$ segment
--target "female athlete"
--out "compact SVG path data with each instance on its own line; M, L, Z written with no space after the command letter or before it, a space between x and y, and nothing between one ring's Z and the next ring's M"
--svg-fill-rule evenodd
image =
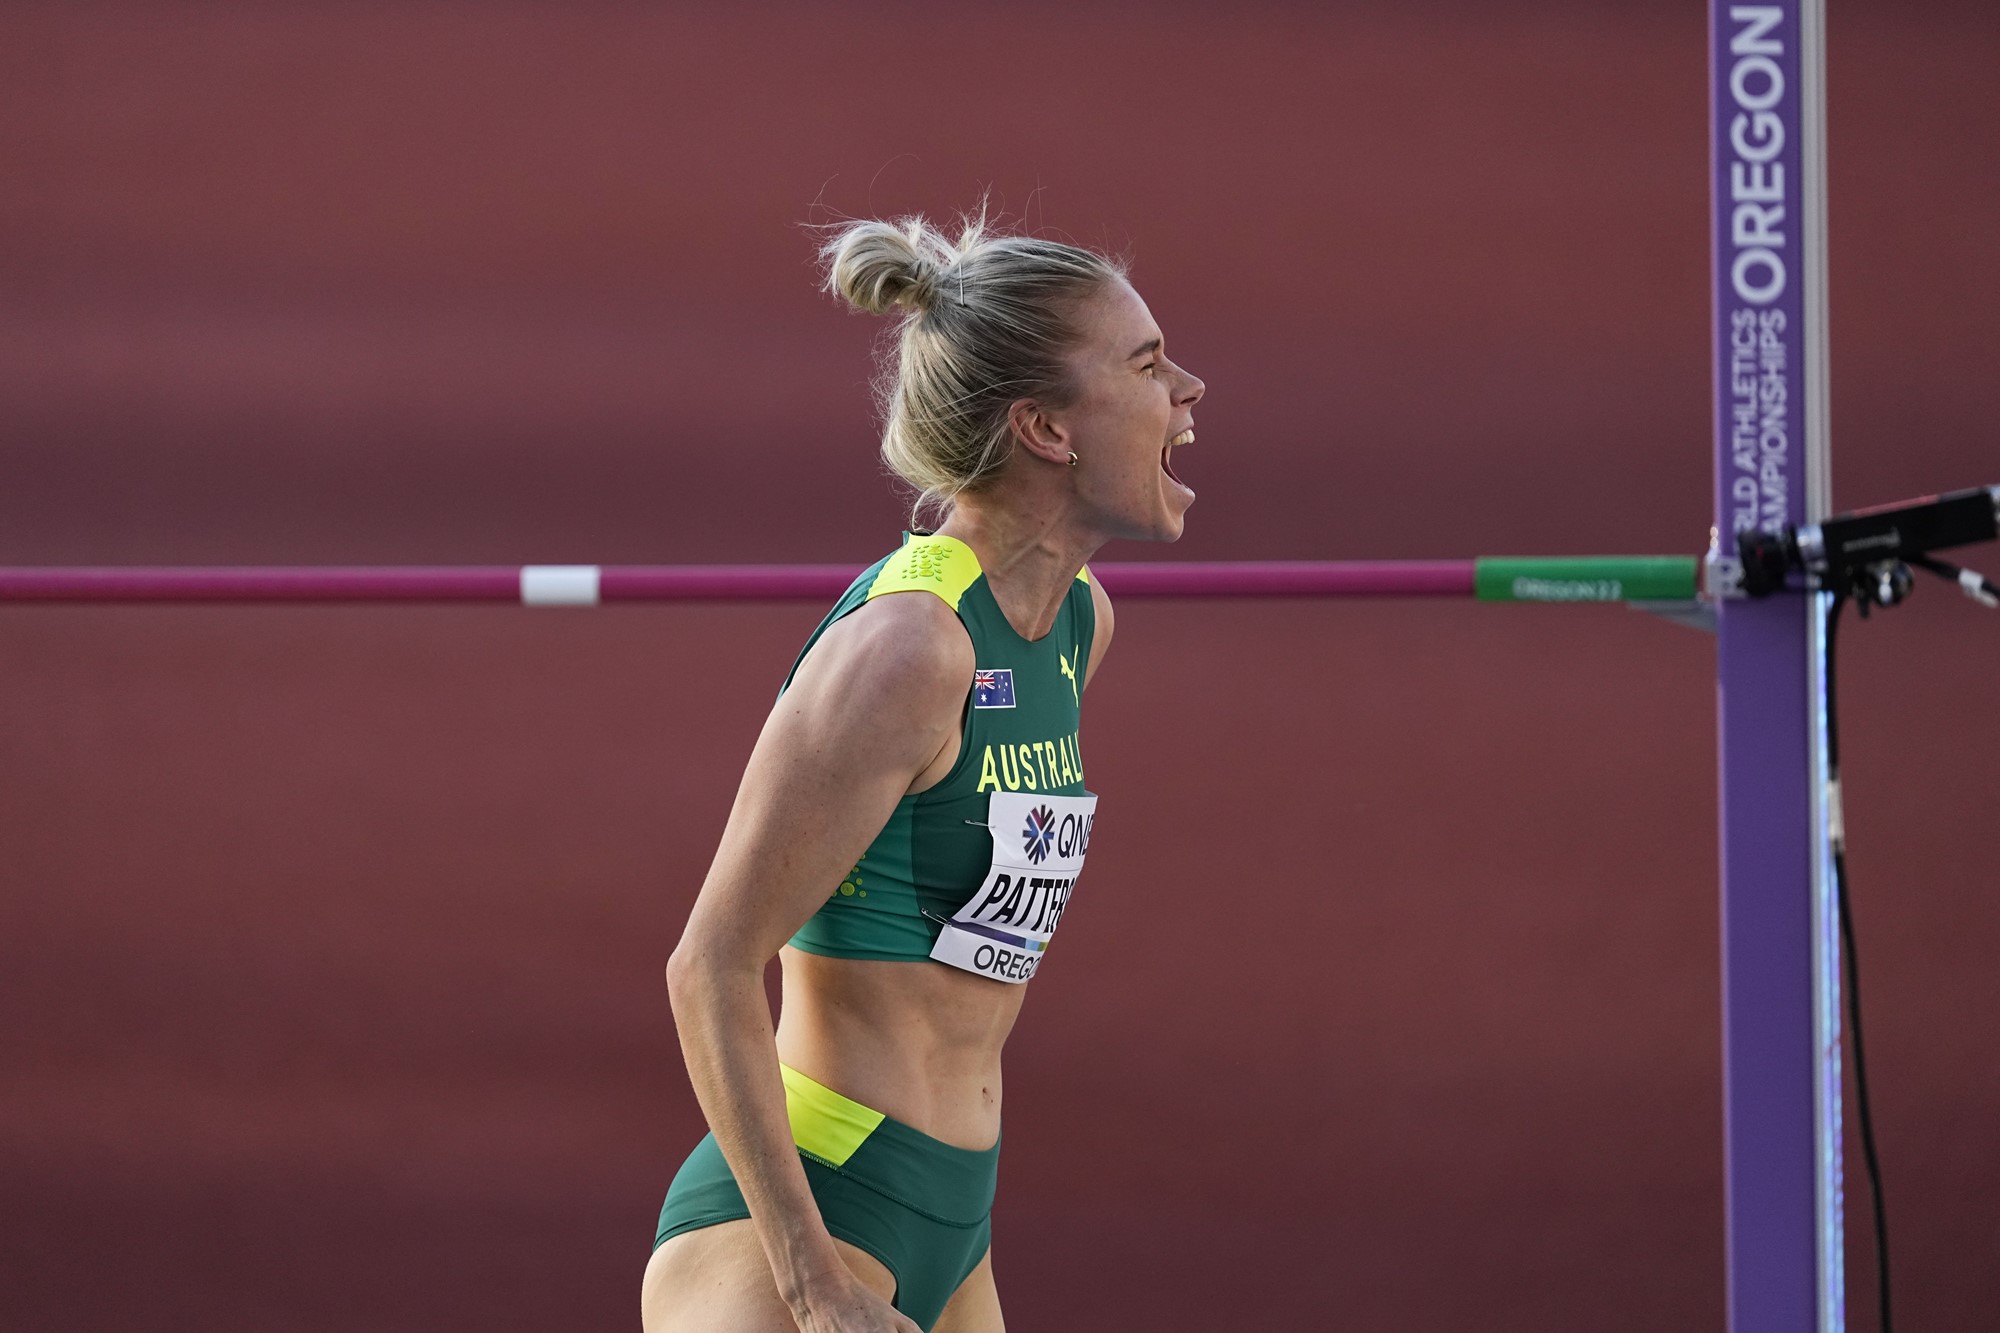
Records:
M953 242L921 221L851 223L827 244L828 287L860 311L900 314L897 364L884 375L884 458L944 520L865 571L807 642L753 751L711 869L665 974L690 1079L711 1130L671 1182L641 1294L647 1333L998 1333L1003 1324L988 1245L1001 1130L1001 1048L1077 881L1095 813L1078 742L1080 698L1112 639L1112 608L1085 563L1109 539L1177 540L1194 494L1171 471L1170 451L1189 442L1203 383L1168 359L1160 330L1118 263L1068 244L989 233L981 218ZM783 965L781 1018L774 1029L761 979L774 953Z

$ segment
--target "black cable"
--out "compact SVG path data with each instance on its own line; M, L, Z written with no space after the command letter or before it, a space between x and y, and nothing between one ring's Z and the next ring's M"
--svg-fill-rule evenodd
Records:
M1993 609L2000 600L2000 586L1983 576L1946 561L1927 555L1920 554L1907 557L1907 563L1926 570L1958 585L1968 596Z
M1838 807L1840 796L1835 654L1837 625L1848 595L1837 591L1827 614L1825 638L1825 684L1828 768L1832 792L1832 841L1838 917L1843 953L1850 1042L1852 1048L1858 1118L1871 1191L1875 1236L1881 1333L1892 1333L1890 1273L1884 1198L1867 1086L1858 983L1858 969L1844 855L1844 832Z

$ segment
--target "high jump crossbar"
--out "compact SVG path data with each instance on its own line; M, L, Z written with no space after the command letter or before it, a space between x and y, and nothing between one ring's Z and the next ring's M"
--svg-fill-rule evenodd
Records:
M0 567L0 602L177 603L470 603L507 602L538 606L585 606L616 602L832 600L848 587L860 571L844 564L682 566L558 565L448 567ZM1627 557L1542 557L1396 561L1134 562L1092 565L1090 574L1119 597L1241 598L1252 597L1421 597L1523 602L1630 602L1692 605L1698 595L1698 562L1694 557L1635 556Z

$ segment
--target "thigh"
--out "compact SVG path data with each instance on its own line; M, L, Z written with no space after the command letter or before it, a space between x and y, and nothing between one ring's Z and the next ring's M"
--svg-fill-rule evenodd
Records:
M990 1248L978 1265L961 1283L947 1304L934 1329L934 1333L1004 1333L1004 1324L992 1269Z
M747 1219L716 1224L673 1237L654 1251L642 1283L642 1316L645 1333L798 1333L789 1307L783 1302L752 1223ZM896 1282L888 1267L855 1246L835 1238L834 1245L855 1275L885 1299L893 1299Z

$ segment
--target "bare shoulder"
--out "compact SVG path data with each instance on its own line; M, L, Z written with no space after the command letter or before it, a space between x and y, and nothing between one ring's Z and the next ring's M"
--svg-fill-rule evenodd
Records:
M961 708L971 686L973 655L970 639L950 608L928 593L884 595L843 617L821 635L774 706L753 749L713 863L689 920L684 945L700 956L727 957L744 966L761 966L826 898L827 888L860 858L914 783L958 738Z
M827 629L799 669L791 689L809 699L831 694L847 702L854 711L887 706L893 713L944 713L954 724L975 664L971 640L957 614L939 598L924 591L890 593L869 601Z
M1086 671L1085 684L1089 683L1111 642L1114 626L1114 620L1111 599L1099 580L1094 575L1089 581L1095 616L1095 625L1092 648Z

